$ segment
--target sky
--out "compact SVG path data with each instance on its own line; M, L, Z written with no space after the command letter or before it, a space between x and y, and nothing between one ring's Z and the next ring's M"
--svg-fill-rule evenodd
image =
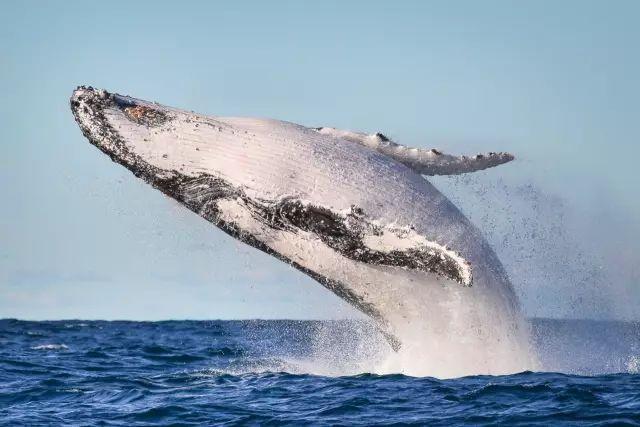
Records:
M527 316L640 318L639 225L640 92L639 1L568 1L264 2L44 2L8 0L0 8L0 318L67 319L341 318L358 316L353 309L306 276L264 254L240 244L143 183L86 142L72 118L67 100L77 85L89 85L211 115L271 117L304 124L384 133L405 145L436 148L455 154L510 150L518 159L510 164L468 176L433 180L487 235L508 270Z

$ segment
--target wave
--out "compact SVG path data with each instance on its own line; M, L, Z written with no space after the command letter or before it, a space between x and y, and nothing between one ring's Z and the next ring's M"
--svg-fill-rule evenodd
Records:
M370 323L362 321L326 321L88 322L90 326L77 329L64 327L64 322L0 321L0 335L5 336L0 356L0 389L0 406L4 423L11 425L66 424L237 424L345 424L410 423L444 425L459 424L547 424L612 421L631 424L640 422L640 377L637 373L640 325L636 323L535 319L531 322L535 347L543 353L544 370L560 370L566 373L529 372L500 376L471 376L447 379L385 371L386 341ZM48 338L30 336L27 331L46 331Z
M31 347L32 350L50 350L54 351L67 350L70 348L67 345L63 344L42 344L35 346Z

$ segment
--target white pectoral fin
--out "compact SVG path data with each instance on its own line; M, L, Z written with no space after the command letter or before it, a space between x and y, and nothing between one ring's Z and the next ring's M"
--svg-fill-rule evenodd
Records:
M437 175L453 175L478 171L506 163L514 159L514 155L504 152L493 152L471 156L456 156L445 154L435 149L421 149L408 147L391 141L381 133L370 134L341 130L325 127L315 129L320 133L355 142L368 147L397 161L411 168L421 174L430 176Z
M514 159L514 156L508 153L501 152L497 153L493 152L471 156L455 156L441 153L440 151L433 149L421 149L411 148L396 144L389 144L375 149L378 151L413 169L420 174L432 176L435 175L454 175L478 171L500 165L508 162Z

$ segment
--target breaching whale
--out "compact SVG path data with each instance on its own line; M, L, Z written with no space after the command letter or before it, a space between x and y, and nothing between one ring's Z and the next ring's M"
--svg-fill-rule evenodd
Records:
M425 334L433 338L424 351L431 355L445 351L438 361L470 361L482 365L475 371L493 373L527 368L517 360L525 357L527 344L516 296L502 265L482 234L424 175L460 174L492 167L514 159L505 153L455 157L433 149L414 149L395 143L381 133L368 134L325 127L307 127L279 120L206 116L81 85L74 92L69 103L78 125L91 143L134 174L232 236L287 263L305 273L373 319L395 350L410 348Z

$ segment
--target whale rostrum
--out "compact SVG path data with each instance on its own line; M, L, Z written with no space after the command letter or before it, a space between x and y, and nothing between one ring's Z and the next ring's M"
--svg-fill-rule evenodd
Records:
M410 301L415 289L423 289L427 292L465 296L466 288L470 298L481 299L506 323L518 317L518 304L504 269L483 236L452 203L421 175L466 173L491 167L513 160L513 156L505 153L452 157L434 149L414 149L395 143L381 133L368 134L323 127L307 127L279 120L206 116L92 88L81 86L74 91L71 100L72 111L83 133L92 144L139 177L234 237L289 264L308 275L373 319L395 349L403 345L402 324L421 310L432 311L440 309L427 303Z

